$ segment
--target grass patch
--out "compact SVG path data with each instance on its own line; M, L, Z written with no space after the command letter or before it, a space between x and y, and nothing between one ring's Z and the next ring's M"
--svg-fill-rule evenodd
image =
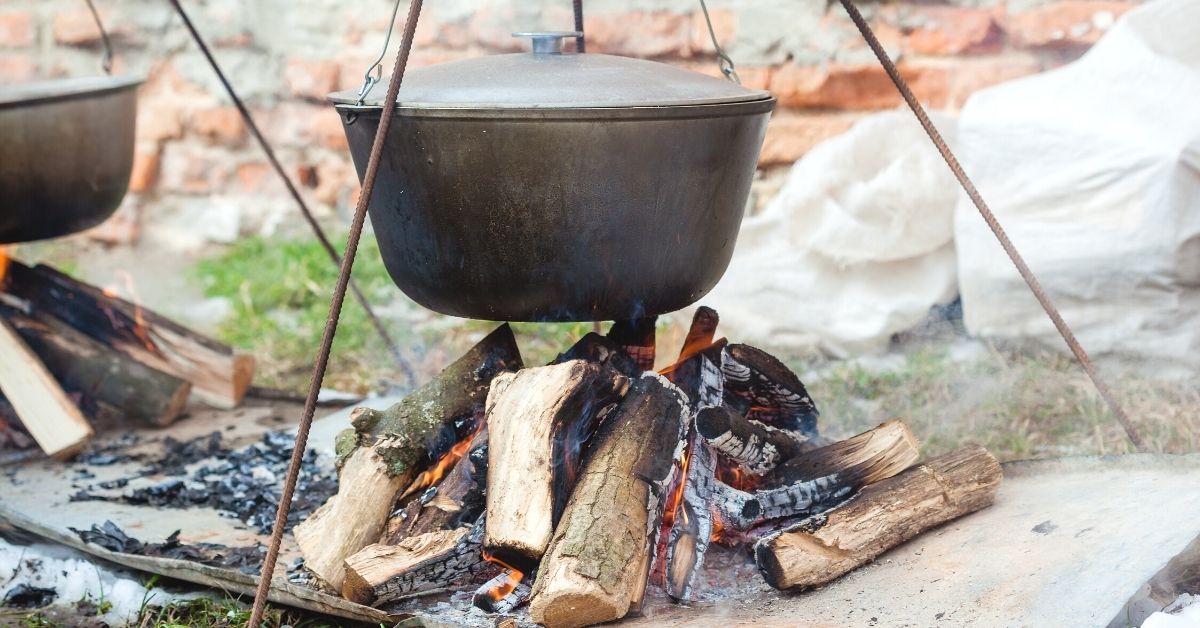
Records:
M985 446L1003 460L1077 454L1116 454L1133 452L1131 444L1079 366L1070 357L1046 350L987 347L986 351L969 359L953 359L944 346L925 346L906 354L901 367L877 372L857 364L833 366L807 386L822 412L822 428L834 437L845 437L897 416L907 419L921 440L924 456L936 456L972 442ZM1152 380L1135 375L1111 373L1114 390L1153 451L1184 453L1200 450L1200 388L1195 381L1172 382Z

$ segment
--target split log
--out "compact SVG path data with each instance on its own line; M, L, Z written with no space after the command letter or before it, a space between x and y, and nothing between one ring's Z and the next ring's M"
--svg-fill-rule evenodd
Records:
M44 265L31 268L14 261L10 265L3 289L14 296L31 303L36 310L50 314L104 345L150 367L190 382L197 397L206 404L225 409L236 407L245 395L253 379L254 357L198 334L166 318L140 306L106 294L96 287L80 282Z
M484 548L505 563L527 573L534 569L546 548L578 472L579 449L594 428L595 421L621 399L629 385L629 379L611 369L580 360L573 360L562 364L525 369L514 374L497 377L488 396L486 414L489 436L486 508L487 527Z
M346 576L340 591L345 598L355 603L378 607L406 598L435 593L474 582L480 582L492 577L501 567L484 560L481 552L484 525L482 521L469 528L436 531L405 539L394 545L375 544L367 546L345 560Z
M65 389L82 394L85 399L105 403L118 409L126 417L138 423L159 427L171 424L183 411L192 387L189 382L152 368L111 349L49 314L41 312L36 319L12 308L0 306L0 316L11 325Z
M503 571L480 587L473 596L473 605L488 613L508 613L528 601L531 595L532 587L522 572L510 569L504 569Z
M534 586L530 613L534 621L552 628L583 626L620 619L639 601L644 589L653 534L661 515L661 502L686 421L685 400L679 390L657 375L639 378L613 416L599 428L592 452L543 561Z
M705 306L699 306L695 312L681 350L679 360L685 360L709 347L714 341L716 337L716 331L719 324L719 316L716 311Z
M781 429L798 433L807 438L818 437L817 422L819 412L800 379L778 359L759 349L743 344L732 344L727 347L722 365L725 376L725 403L747 418Z
M0 318L0 383L0 392L5 396L26 429L46 454L61 459L68 458L79 451L93 435L92 428L49 371L8 323Z
M916 462L919 456L918 444L915 436L904 421L896 419L853 437L797 456L778 468L785 482L774 488L752 492L745 492L719 484L715 501L724 523L737 530L745 531L768 520L809 515L831 507L862 487L899 474Z
M796 433L770 427L757 421L749 420L729 407L720 406L703 409L696 417L696 427L698 432L718 454L744 471L759 477L775 469L777 465L816 447L808 439Z
M825 584L874 559L885 551L939 524L991 505L1002 477L1001 469L995 458L981 446L969 446L918 466L894 477L869 486L850 502L798 527L760 541L755 548L756 561L766 581L777 589L804 589Z
M492 378L503 371L520 368L521 359L510 328L503 324L429 382L392 407L382 412L364 408L355 409L351 420L353 427L338 434L336 446L339 470L338 492L295 529L294 533L308 570L334 590L341 590L346 558L378 539L400 492L411 483L424 464L446 451L430 451L430 444L448 434L462 439L473 426L472 421L484 404Z
M657 316L631 320L615 321L606 336L622 347L625 353L633 359L640 371L648 371L653 370L656 350L656 330Z

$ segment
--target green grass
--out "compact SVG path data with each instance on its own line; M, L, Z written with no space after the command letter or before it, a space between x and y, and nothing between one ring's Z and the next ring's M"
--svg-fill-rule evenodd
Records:
M250 606L230 596L205 596L164 605L144 604L135 617L121 625L127 628L245 628L249 625ZM53 607L23 614L19 616L0 612L0 625L11 625L23 628L71 628L108 626L98 618L102 613L96 612L94 607L80 606L74 609L67 607ZM311 613L268 606L261 626L272 628L287 626L294 628L331 628L370 627L375 625L326 617Z
M1079 366L1067 356L1046 350L989 347L983 355L959 360L951 358L943 344L912 349L899 368L878 372L856 365L833 366L818 379L806 383L822 414L822 429L833 437L846 437L894 417L905 417L921 440L924 456L938 455L971 442L986 446L1003 460L1076 454L1114 454L1134 451L1131 444ZM1195 381L1157 381L1131 374L1110 373L1111 385L1152 450L1183 454L1200 450L1200 385Z

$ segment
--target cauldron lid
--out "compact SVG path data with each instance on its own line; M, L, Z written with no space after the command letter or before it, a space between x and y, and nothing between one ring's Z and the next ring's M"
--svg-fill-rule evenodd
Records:
M567 37L574 33L539 33L522 35L533 37L535 52L485 56L412 69L406 72L398 97L399 107L419 109L542 109L662 107L759 101L770 97L766 91L749 89L726 80L652 61L594 53L562 53L557 45L546 45L545 39ZM382 107L388 81L380 81L364 96L363 106ZM337 105L356 105L360 100L356 90L331 93L330 100Z

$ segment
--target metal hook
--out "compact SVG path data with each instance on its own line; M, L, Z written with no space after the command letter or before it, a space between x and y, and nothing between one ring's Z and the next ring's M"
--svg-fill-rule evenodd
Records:
M699 0L714 49L718 58L718 66L722 74L729 80L739 85L741 84L740 78L737 73L734 62L722 48L719 43L709 15L705 0Z
M379 82L382 78L382 73L383 69L382 62L386 54L394 28L400 4L400 0L396 0L390 21L384 44L379 56L368 68L364 74L364 83L359 91L357 105L362 106L367 95L373 86Z
M106 74L111 75L112 71L114 55L109 37L104 27L99 13L91 0L85 0L100 33L104 49L104 51L101 62L101 67Z

